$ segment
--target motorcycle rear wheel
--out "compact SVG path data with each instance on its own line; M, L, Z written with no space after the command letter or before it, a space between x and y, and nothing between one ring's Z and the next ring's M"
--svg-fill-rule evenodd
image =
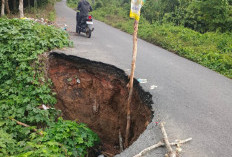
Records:
M91 38L91 32L92 32L88 27L86 31L86 36L89 38Z

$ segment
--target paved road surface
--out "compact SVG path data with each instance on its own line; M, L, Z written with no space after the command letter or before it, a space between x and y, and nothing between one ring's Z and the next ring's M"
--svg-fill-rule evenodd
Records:
M146 91L150 91L153 96L154 103L153 107L155 112L153 122L160 119L166 122L167 132L171 139L192 137L193 141L185 145L183 151L182 156L187 157L232 157L232 80L220 75L219 74L199 65L156 46L142 40L138 40L138 51L136 73L136 78L140 78L147 79L147 83L142 85ZM132 52L132 36L109 26L101 22L94 20L95 30L91 39L81 36L71 36L76 49L68 53L85 58L111 64L116 66L126 71L130 68ZM161 134L159 129L152 123L133 145L118 156L123 157L131 157L139 152L143 149L157 142L161 139ZM62 25L67 23L69 31L75 31L75 11L72 10L65 6L65 0L56 4L57 18L57 22ZM162 147L148 154L147 157L162 156L165 152ZM149 90L152 85L158 86L153 90Z

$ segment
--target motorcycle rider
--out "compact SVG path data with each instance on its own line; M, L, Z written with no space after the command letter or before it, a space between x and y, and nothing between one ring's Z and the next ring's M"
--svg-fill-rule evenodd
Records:
M77 12L76 21L77 19L76 31L78 34L79 30L78 32L78 27L80 26L82 18L86 18L88 15L89 11L92 11L92 7L91 6L87 0L80 0L77 7L77 11L78 10L81 12Z

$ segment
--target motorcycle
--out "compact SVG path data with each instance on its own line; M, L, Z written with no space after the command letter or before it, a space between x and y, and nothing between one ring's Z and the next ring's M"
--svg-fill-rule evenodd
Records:
M94 29L93 27L93 23L92 16L90 15L86 17L83 17L80 21L80 23L76 26L76 28L77 26L76 31L79 35L81 32L86 33L86 36L89 38L91 38L91 35Z

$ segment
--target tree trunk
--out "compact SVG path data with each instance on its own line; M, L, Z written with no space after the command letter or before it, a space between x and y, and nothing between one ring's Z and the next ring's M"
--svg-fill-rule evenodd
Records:
M5 2L7 14L8 14L12 13L10 11L8 0L5 1Z
M13 0L13 9L14 11L18 8L16 7L17 3L16 0Z
M19 8L20 18L23 18L24 17L23 8L23 0L19 0Z
M28 5L29 11L31 9L30 2L30 0L28 0Z
M1 9L1 16L4 16L5 14L5 10L4 12L5 8L5 0L2 0Z
M37 0L34 0L34 8L38 9L37 8Z

